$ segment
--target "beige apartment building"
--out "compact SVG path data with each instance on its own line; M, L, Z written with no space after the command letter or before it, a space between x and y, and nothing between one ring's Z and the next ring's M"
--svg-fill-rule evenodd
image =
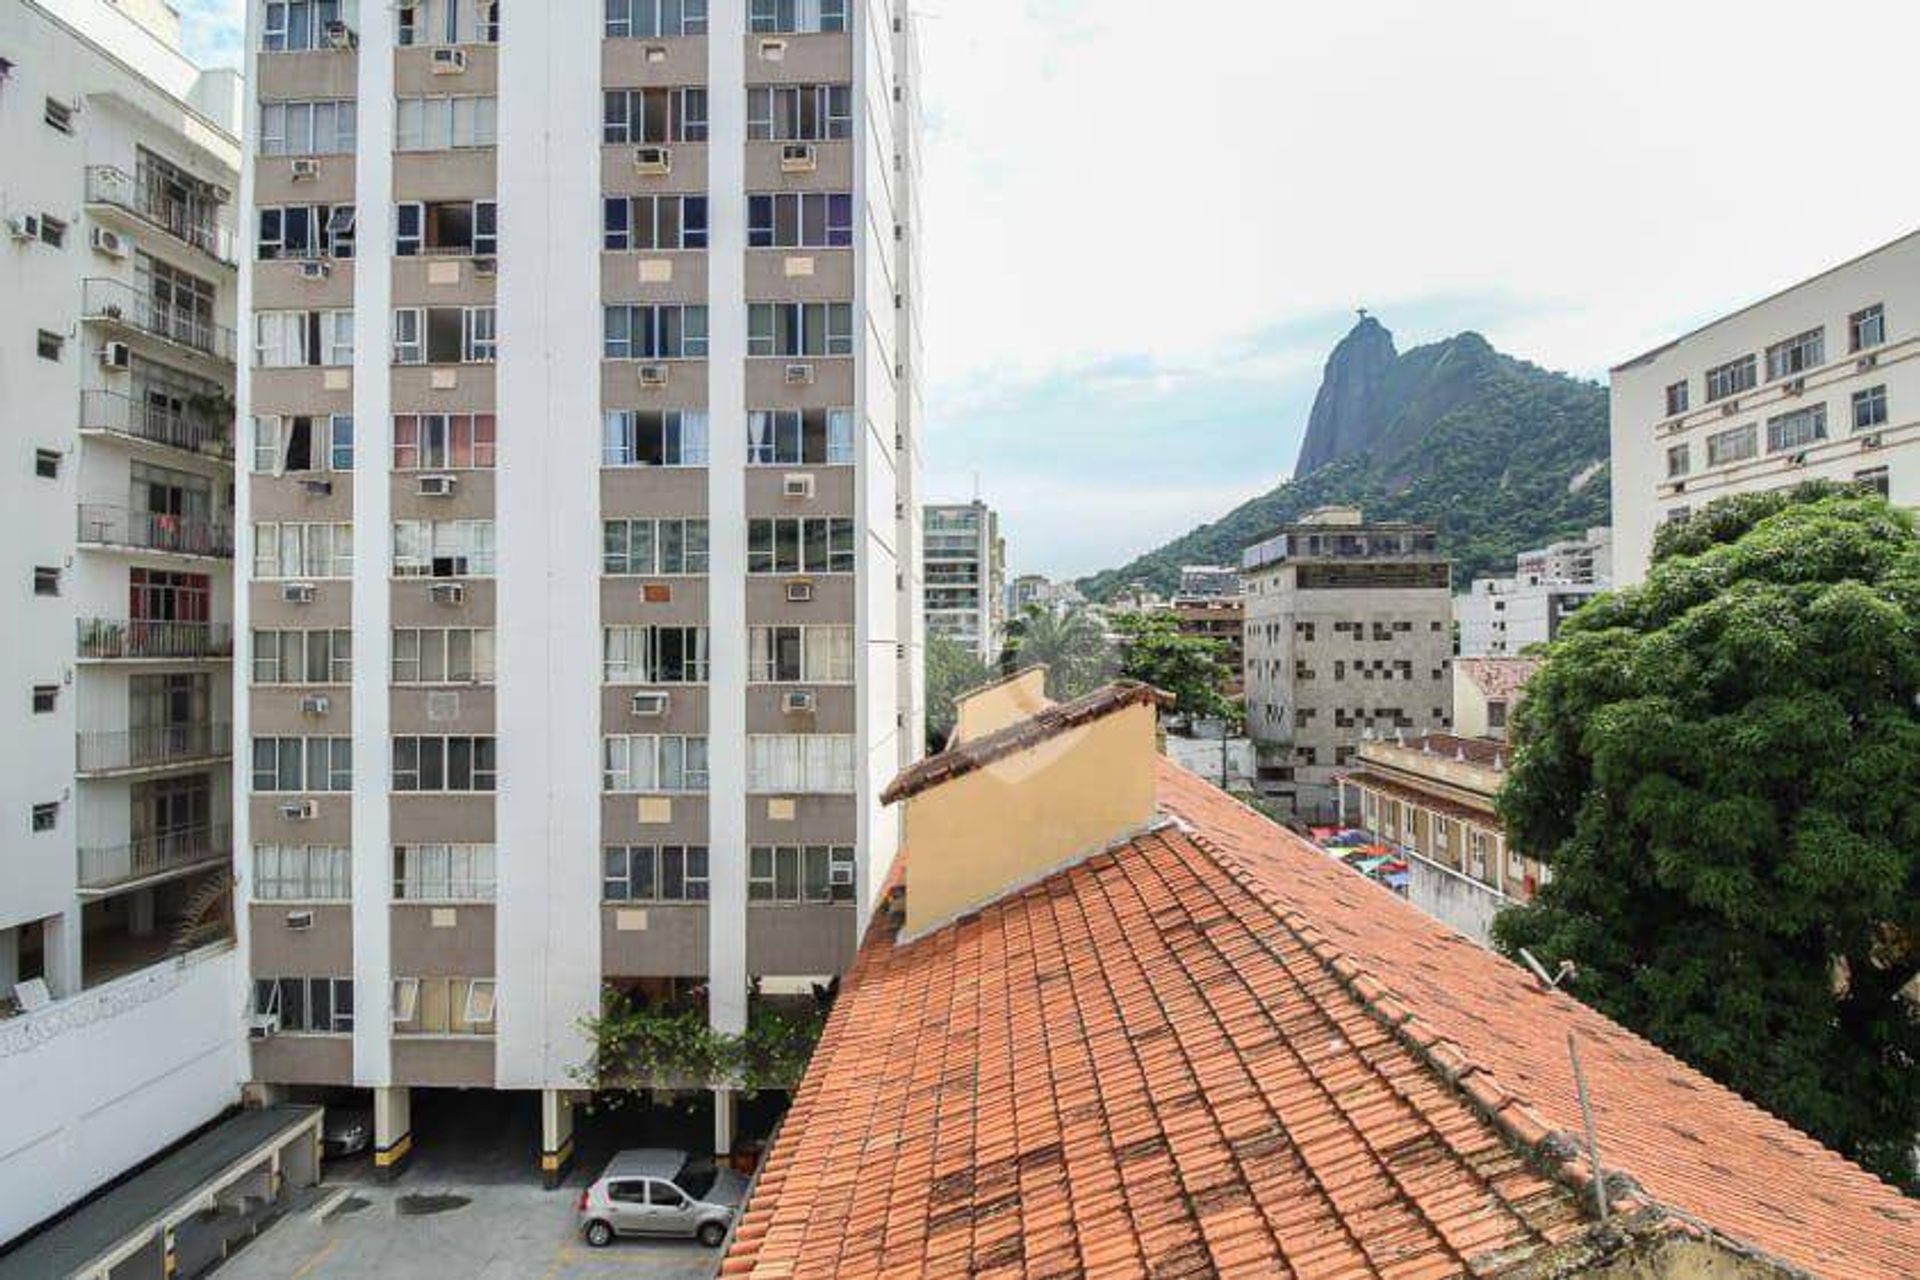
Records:
M1358 508L1324 508L1280 529L1244 552L1245 686L1249 732L1256 744L1261 791L1304 820L1331 818L1336 804L1334 774L1347 765L1366 734L1419 733L1449 727L1451 714L1451 624L1450 563L1441 555L1435 530L1403 523L1367 523Z
M348 8L321 0L252 0L249 27L247 358L239 393L250 428L239 506L247 685L237 707L246 934L254 989L253 1077L264 1086L353 1085L375 1090L377 1162L393 1168L411 1148L410 1090L447 1086L537 1093L550 1175L570 1159L570 1110L604 984L659 1006L694 1005L723 1033L744 1030L763 996L827 982L847 965L899 837L877 794L920 744L916 58L910 14L890 0L596 0L544 5L439 0ZM730 1144L732 1098L716 1089L716 1150Z

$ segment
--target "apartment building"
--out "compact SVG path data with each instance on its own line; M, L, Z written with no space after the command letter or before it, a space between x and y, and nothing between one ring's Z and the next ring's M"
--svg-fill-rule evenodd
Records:
M1790 487L1811 479L1859 482L1910 508L1920 504L1920 248L1918 231L1728 315L1613 369L1611 378L1612 500L1619 582L1626 586L1644 581L1658 524L1693 513L1720 496Z
M1256 749L1261 791L1302 819L1328 820L1336 808L1335 774L1350 763L1364 735L1426 732L1449 727L1451 714L1451 624L1450 563L1441 555L1435 530L1403 523L1366 523L1360 509L1320 508L1243 552L1247 721Z
M1608 586L1613 580L1612 544L1613 536L1611 527L1588 528L1582 537L1565 539L1537 549L1522 551L1516 557L1516 577L1522 580Z
M200 69L181 53L178 14L158 0L0 0L0 383L5 399L0 501L9 522L0 550L7 709L0 767L0 1088L33 1104L0 1108L0 1241L38 1220L202 1123L239 1097L241 1028L229 916L234 314L233 191L238 181L238 75Z
M1175 598L1216 598L1235 597L1241 593L1241 580L1239 570L1231 566L1205 565L1186 565L1181 568L1180 584Z
M1607 587L1600 584L1517 578L1477 579L1455 600L1454 609L1459 628L1459 652L1465 656L1515 656L1555 639L1564 620Z
M377 1163L395 1168L411 1147L410 1089L445 1086L539 1092L549 1175L570 1158L570 1098L590 1051L580 1026L608 983L656 1006L696 1005L721 1032L746 1029L759 998L828 981L845 967L897 846L897 825L876 794L919 744L915 71L908 12L883 0L604 0L565 7L435 0L349 9L323 0L252 0L247 190L252 245L242 285L251 347L239 391L250 435L239 505L247 685L235 714L247 800L238 817L256 1031L251 1073L263 1085L351 1084L374 1089ZM716 1097L716 1149L730 1144L732 1100Z
M982 501L959 504L928 504L924 509L925 618L929 634L947 637L973 651L985 662L996 660L1006 621L1005 543L1000 533L997 514Z

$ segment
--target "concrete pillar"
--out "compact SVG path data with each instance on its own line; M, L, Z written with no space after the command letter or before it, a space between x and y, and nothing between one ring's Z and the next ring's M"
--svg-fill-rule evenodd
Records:
M153 933L156 923L155 893L150 889L135 892L128 896L128 928L130 933L136 936L143 936Z
M19 980L18 954L19 950L19 928L0 929L0 993L9 993Z
M412 1150L409 1091L404 1085L373 1088L375 1131L374 1162L377 1174L384 1180L391 1180L403 1170Z
M52 995L62 997L78 993L83 987L83 962L82 951L83 921L82 910L77 904L60 916L46 917L42 923L43 931L44 979Z
M716 1157L722 1158L731 1155L735 1139L737 1115L737 1094L733 1089L723 1087L714 1089L714 1117L715 1121L714 1146Z
M1348 825L1346 817L1346 799L1347 785L1344 781L1336 782L1337 810L1337 824L1343 828Z
M542 1144L540 1159L543 1186L549 1189L558 1188L571 1167L574 1155L573 1130L574 1126L573 1095L568 1090L544 1089L541 1096Z

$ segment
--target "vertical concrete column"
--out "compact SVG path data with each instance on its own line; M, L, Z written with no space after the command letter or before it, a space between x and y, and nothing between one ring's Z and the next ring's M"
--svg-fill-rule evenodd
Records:
M19 980L18 955L19 949L19 928L14 928L0 929L0 992L10 992Z
M732 1088L714 1088L714 1148L716 1157L723 1158L731 1154L735 1139L737 1122L737 1094Z
M383 1179L391 1179L401 1172L411 1153L410 1096L408 1088L401 1086L383 1086L373 1089L375 1130L374 1162L377 1174Z
M77 903L62 915L47 917L43 922L43 946L44 980L53 996L62 997L78 993L83 986L82 927L82 910Z
M560 1089L545 1089L541 1096L542 1135L541 1168L543 1186L549 1189L558 1187L571 1167L574 1155L573 1134L574 1119L572 1092Z
M131 934L138 936L150 935L155 929L155 895L151 889L137 891L128 896L128 927Z

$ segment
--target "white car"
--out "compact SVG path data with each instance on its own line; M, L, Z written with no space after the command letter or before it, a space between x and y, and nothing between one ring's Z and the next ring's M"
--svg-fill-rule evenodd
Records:
M727 1237L745 1182L729 1170L691 1170L688 1153L667 1149L635 1149L618 1153L581 1196L576 1210L583 1238L591 1247L605 1247L618 1237L692 1238L709 1247L719 1247Z

